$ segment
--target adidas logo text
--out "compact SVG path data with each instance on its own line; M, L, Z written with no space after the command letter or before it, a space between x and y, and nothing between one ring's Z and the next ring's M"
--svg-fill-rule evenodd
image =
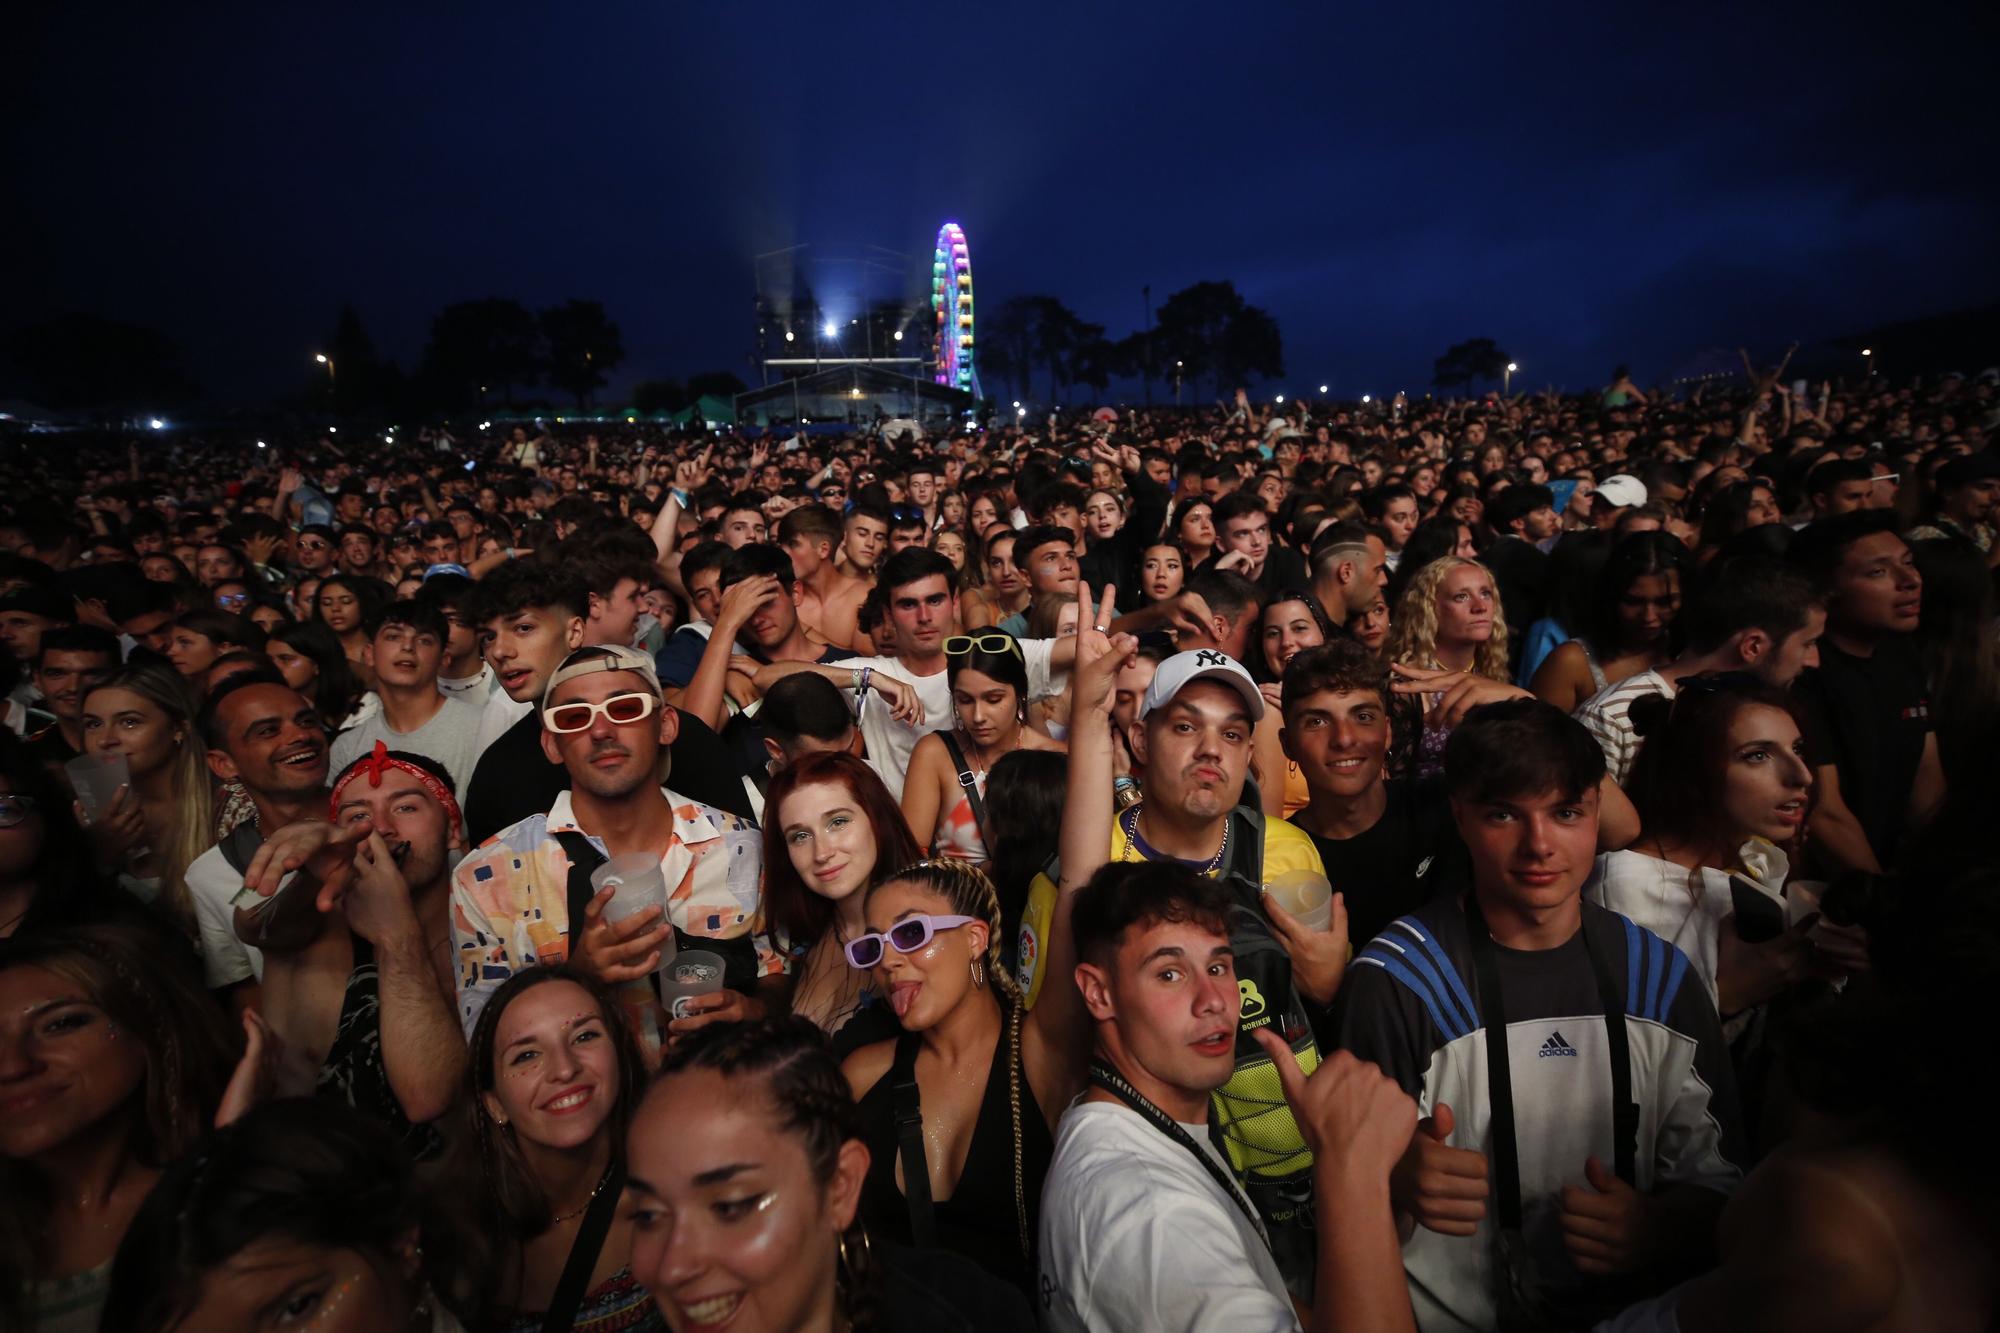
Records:
M1562 1036L1559 1031L1553 1033L1542 1045L1538 1053L1538 1058L1563 1057L1576 1057L1579 1053Z

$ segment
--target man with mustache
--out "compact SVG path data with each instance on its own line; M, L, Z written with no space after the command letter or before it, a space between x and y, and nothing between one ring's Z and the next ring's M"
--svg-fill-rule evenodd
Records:
M241 938L262 952L261 1016L279 1041L278 1091L301 1093L317 1088L384 1122L419 1158L433 1156L442 1142L429 1126L451 1107L464 1066L466 1045L454 1017L454 962L449 914L450 855L461 848L463 822L449 774L432 758L377 745L337 774L321 818L280 828L258 849L244 875L233 924Z
M663 785L663 762L681 723L680 713L664 703L651 657L627 646L586 646L568 654L550 676L538 709L544 759L566 771L568 783L547 809L510 825L470 853L452 874L451 905L460 972L460 1017L469 1034L490 994L516 971L539 963L570 962L621 989L620 999L646 1046L656 1050L668 1036L712 1022L760 1015L765 981L782 984L783 961L763 937L760 833L751 821L675 793ZM701 950L723 958L725 991L702 997L667 1029L650 979L656 967L680 950ZM658 860L668 902L613 921L605 915L614 889L595 890L589 874L610 858L631 854Z

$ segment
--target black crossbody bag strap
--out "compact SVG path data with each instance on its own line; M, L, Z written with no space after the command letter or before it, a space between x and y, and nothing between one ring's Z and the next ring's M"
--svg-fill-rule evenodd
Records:
M891 1103L904 1179L904 1191L909 1214L912 1245L921 1248L933 1245L934 1210L924 1145L920 1091L916 1080L915 1063L921 1040L918 1033L905 1033L898 1038L891 1072Z
M1088 1081L1092 1086L1110 1093L1136 1112L1156 1129L1190 1153L1235 1205L1268 1247L1270 1242L1262 1222L1248 1203L1234 1179L1167 1114L1134 1088L1114 1070L1094 1060L1089 1069Z
M957 779L969 803L982 843L991 855L993 844L988 831L988 818L976 778L954 732L948 730L939 733L956 772Z
M541 1325L542 1333L562 1333L575 1327L576 1319L588 1290L589 1280L599 1258L622 1193L624 1178L623 1170L614 1170L592 1200L576 1235Z
M1624 999L1619 993L1603 949L1592 942L1587 928L1584 933L1586 950L1591 962L1606 1020L1613 1093L1614 1169L1619 1179L1636 1188L1636 1159L1638 1128L1638 1107L1634 1098L1628 1027Z
M1520 1181L1505 1013L1492 940L1475 898L1468 892L1465 901L1469 938L1487 1052L1494 1192L1499 1225L1503 1230L1518 1232L1522 1225ZM1613 1093L1614 1154L1616 1175L1629 1184L1635 1184L1637 1109L1633 1102L1628 1033L1623 999L1618 993L1608 965L1586 935L1584 942L1597 984L1607 1029Z
M1498 1224L1503 1231L1519 1232L1522 1225L1519 1169L1506 1023L1493 946L1482 914L1471 894L1467 893L1466 909L1470 946L1487 1057L1490 1110L1492 1175Z

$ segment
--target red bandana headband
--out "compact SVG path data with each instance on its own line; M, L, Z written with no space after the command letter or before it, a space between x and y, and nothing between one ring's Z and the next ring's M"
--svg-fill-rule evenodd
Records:
M434 775L418 765L392 755L385 741L378 739L369 755L352 763L333 787L329 807L331 817L337 820L344 791L358 778L366 774L370 789L379 789L387 773L393 770L408 773L431 795L446 812L451 831L456 832L462 828L462 814L458 803L449 788Z

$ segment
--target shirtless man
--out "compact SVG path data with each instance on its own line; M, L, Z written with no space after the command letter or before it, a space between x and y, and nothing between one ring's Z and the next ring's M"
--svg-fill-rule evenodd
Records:
M337 775L326 809L333 822L314 819L281 828L263 843L246 869L233 924L241 941L263 951L262 1012L281 1042L280 1090L304 1093L323 1083L366 1114L393 1120L413 1148L433 1149L436 1137L416 1128L443 1116L452 1104L464 1070L465 1046L455 1012L455 962L449 922L449 853L463 847L463 824L449 775L432 760L379 746ZM283 896L275 896L286 871L304 870Z
M890 513L879 505L857 504L846 518L844 536L835 558L842 570L855 577L872 578L878 564L890 554L888 540L891 521Z
M870 581L844 573L836 564L832 554L843 536L839 519L826 506L806 505L787 513L777 526L777 542L791 557L797 579L799 620L827 642L859 652L873 652L858 628L858 614L871 586Z

